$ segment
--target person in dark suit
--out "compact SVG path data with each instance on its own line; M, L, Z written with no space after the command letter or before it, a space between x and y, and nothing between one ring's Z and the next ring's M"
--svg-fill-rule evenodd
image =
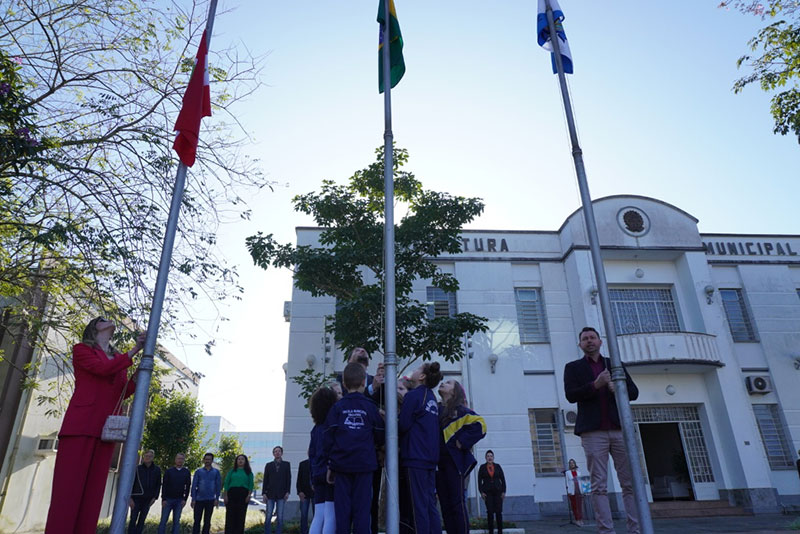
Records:
M153 463L154 455L154 450L149 450L144 453L142 462L137 468L129 502L131 513L128 530L128 534L143 534L144 524L150 508L159 497L162 482L160 467Z
M612 456L622 490L624 505L627 517L627 529L629 534L640 534L637 509L633 493L631 470L621 430L620 420L609 369L611 363L599 353L603 342L593 327L584 327L579 334L579 345L585 356L567 364L564 371L564 387L567 401L578 404L578 412L574 433L580 437L584 449L591 478L592 502L599 533L614 533L614 527L607 493L608 471L608 455ZM626 384L630 400L637 400L639 393L638 388L625 369Z
M376 375L367 374L366 386L364 395L375 402L380 406L384 404L383 395L383 390L382 386L385 378L383 363L379 363ZM369 367L370 357L365 348L355 347L351 352L348 363L359 363L366 369ZM342 386L342 372L336 375L336 381Z
M101 441L101 433L108 416L114 414L119 407L121 398L132 395L135 390L135 380L128 380L127 369L133 365L132 357L144 347L145 333L139 334L135 347L126 353L120 353L110 344L116 325L103 317L96 317L86 326L80 343L73 347L73 362L75 387L59 433L59 444L54 471L51 501L45 530L45 534L57 534L68 532L75 534L95 534L115 443Z
M301 461L298 467L298 472L296 486L297 493L300 500L300 511L301 515L300 522L300 530L301 534L308 534L308 528L309 508L311 508L313 516L314 510L314 490L311 483L311 475L310 460L306 459Z
M276 510L276 534L281 534L283 525L284 513L284 505L289 496L291 485L291 471L290 462L282 460L283 449L280 445L273 448L274 461L265 464L264 473L263 488L262 493L264 501L267 505L265 527L265 534L271 534L271 518L274 510Z
M478 485L481 496L484 499L487 511L488 521L488 528L489 534L493 534L494 521L496 517L498 534L502 534L502 518L503 502L506 491L506 483L503 470L500 464L494 463L494 454L492 450L488 450L485 454L486 463L482 464L479 469L478 476Z
M796 462L797 472L798 470L798 476L800 476L800 457ZM798 455L800 455L800 450L798 450Z

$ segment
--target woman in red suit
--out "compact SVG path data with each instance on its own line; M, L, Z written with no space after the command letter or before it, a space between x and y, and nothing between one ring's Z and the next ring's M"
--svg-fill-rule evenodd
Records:
M145 334L140 334L134 348L124 354L118 353L110 343L115 327L114 322L98 317L90 322L84 330L82 342L73 347L73 362L75 386L59 435L59 443L55 466L51 501L45 534L95 534L114 446L114 443L100 441L101 432L107 417L113 413L122 395L129 396L135 391L135 382L127 380L127 369L133 364L132 357L143 348Z

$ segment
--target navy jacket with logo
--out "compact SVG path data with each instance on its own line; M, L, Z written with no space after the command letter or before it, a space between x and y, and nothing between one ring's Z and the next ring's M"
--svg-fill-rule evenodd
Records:
M439 459L439 434L440 430L438 405L433 392L423 384L405 394L399 416L398 427L400 439L400 462L402 466L426 469L435 469Z
M323 437L325 428L325 424L316 424L311 431L308 453L311 465L311 475L312 479L325 475L328 468L328 459L323 450Z
M384 423L375 403L359 392L352 392L347 394L332 407L326 420L323 438L323 452L328 458L328 465L332 471L347 473L359 473L372 472L378 469L377 457L375 448L384 443Z
M460 474L465 478L474 468L477 462L471 451L474 444L485 437L487 429L483 418L465 406L459 406L452 418L441 422L442 428L441 432L442 440L440 444L440 460L451 458Z

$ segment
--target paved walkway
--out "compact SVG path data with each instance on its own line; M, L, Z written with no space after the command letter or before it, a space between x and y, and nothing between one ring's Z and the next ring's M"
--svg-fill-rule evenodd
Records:
M725 534L736 534L740 533L757 534L766 534L800 532L800 530L790 530L789 525L794 521L800 522L800 517L793 515L776 515L769 515L665 519L654 519L654 530L656 534L702 534L706 533ZM597 532L595 525L580 528L574 525L568 524L563 520L546 519L546 520L526 522L516 522L517 526L525 529L526 534L593 534ZM625 534L626 530L624 521L615 521L616 534Z

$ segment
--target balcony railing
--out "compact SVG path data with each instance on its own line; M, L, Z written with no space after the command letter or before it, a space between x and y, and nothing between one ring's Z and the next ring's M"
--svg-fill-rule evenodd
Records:
M661 332L657 333L626 334L617 336L622 360L626 364L671 363L691 363L721 366L722 362L716 341L716 336L708 334L687 332Z

